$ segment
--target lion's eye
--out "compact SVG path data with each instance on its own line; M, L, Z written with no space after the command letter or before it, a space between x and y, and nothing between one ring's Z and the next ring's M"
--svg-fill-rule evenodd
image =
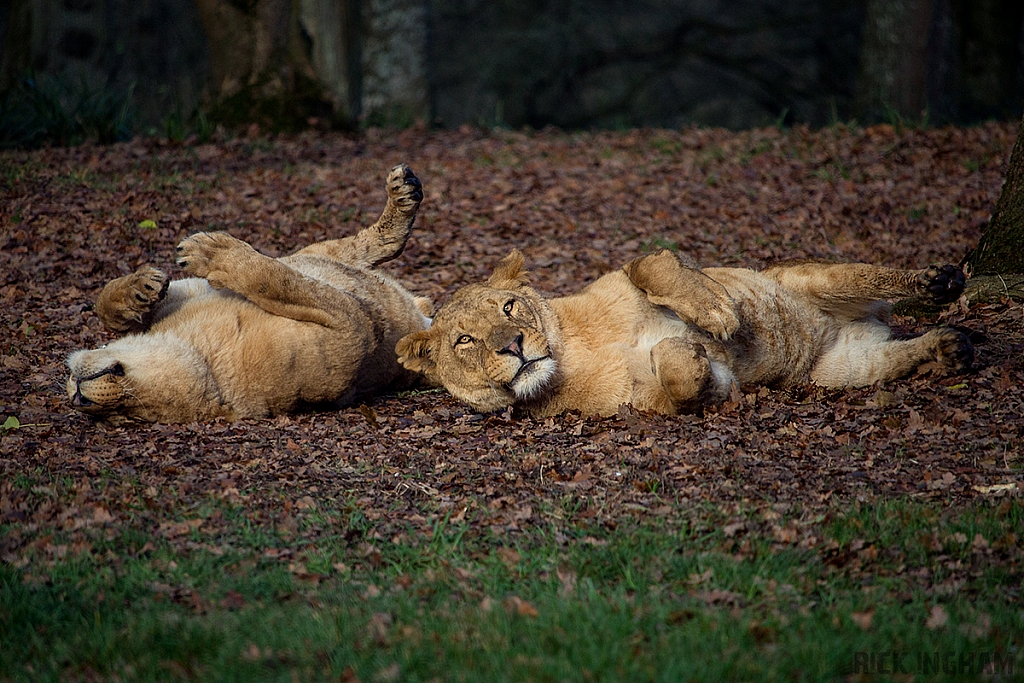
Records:
M473 338L469 335L463 334L457 338L456 343L457 346L467 344L472 342Z
M503 305L503 310L506 315L511 315L515 305L515 300L509 300Z

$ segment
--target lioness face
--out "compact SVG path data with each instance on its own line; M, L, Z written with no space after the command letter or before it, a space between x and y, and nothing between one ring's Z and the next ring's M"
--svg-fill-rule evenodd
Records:
M553 313L541 297L523 283L522 256L514 252L505 259L486 284L468 286L458 291L437 313L429 330L412 334L402 339L396 349L401 363L408 369L423 373L429 379L441 384L454 396L480 411L489 412L538 397L552 384L557 371L560 343Z
M167 338L163 339L164 346L147 336L132 335L99 349L78 351L68 357L67 364L70 372L66 387L69 398L76 410L98 417L107 417L115 414L136 420L157 421L184 407L194 408L199 402L208 400L210 394L205 372L196 371L206 364L189 348L181 343L167 345Z

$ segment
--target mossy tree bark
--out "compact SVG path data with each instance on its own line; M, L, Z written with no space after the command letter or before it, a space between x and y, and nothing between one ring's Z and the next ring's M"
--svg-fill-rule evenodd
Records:
M966 293L970 300L979 301L1003 298L1024 299L1024 119L1022 121L1011 156L1006 178L993 214L977 246L965 259L965 265L972 276L968 281Z
M1021 126L1012 152L1005 181L993 214L977 246L966 261L974 274L993 274L1024 273L1024 119Z
M350 28L358 23L345 14L354 3L325 0L194 0L200 14L210 53L210 79L207 97L212 118L231 125L255 122L270 130L290 130L306 127L312 118L336 124L351 120L358 112L351 111L349 51Z

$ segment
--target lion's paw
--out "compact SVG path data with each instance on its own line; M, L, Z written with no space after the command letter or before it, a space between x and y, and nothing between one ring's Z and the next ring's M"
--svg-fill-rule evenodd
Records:
M702 344L678 338L669 338L661 341L652 348L650 358L652 371L661 383L664 390L674 403L686 403L697 400L705 394L707 388L712 381L712 367L705 348Z
M973 364L975 353L973 345L967 336L958 330L951 328L945 328L941 333L936 349L936 360L945 367L955 372L961 372L969 369Z
M229 253L235 250L244 249L249 245L223 232L200 232L192 235L184 239L176 248L176 263L191 276L203 278L209 278L210 273L223 269Z
M162 300L166 294L170 281L168 276L162 270L149 266L142 266L131 275L128 280L128 295L126 299L127 307L142 313L148 312L154 305Z
M119 296L115 294L98 303L98 308L107 325L117 331L128 330L138 325L143 325L151 311L166 295L170 280L164 272L151 266L142 266L133 273L123 278ZM118 292L116 286L113 292Z
M717 339L724 341L728 340L739 328L740 322L735 303L730 297L718 302L718 306L698 311L695 324L710 333Z
M946 265L933 265L921 273L918 277L919 285L932 299L935 304L945 304L957 300L963 292L966 280L965 275L961 269L947 263Z
M414 211L423 199L422 185L420 181L409 167L405 165L398 165L393 168L388 175L386 183L389 198L403 211Z
M131 332L144 328L152 311L165 297L169 287L169 278L163 271L147 265L141 267L131 274L116 279L107 284L101 292L96 302L95 310L107 328L115 332Z

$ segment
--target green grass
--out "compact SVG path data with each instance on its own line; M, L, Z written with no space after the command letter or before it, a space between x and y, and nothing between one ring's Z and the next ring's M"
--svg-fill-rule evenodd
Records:
M202 680L521 681L841 680L858 672L873 680L893 680L893 667L926 680L980 679L980 665L996 657L1002 670L1022 670L1021 543L1011 530L1023 528L1024 507L1016 502L943 511L921 504L897 501L833 511L810 520L729 515L710 509L676 511L689 519L603 527L535 527L513 538L439 518L428 535L410 530L391 539L372 538L376 526L355 509L318 511L305 521L328 531L315 540L295 540L249 522L239 509L224 509L227 526L213 539L194 530L175 546L132 527L111 536L96 534L90 553L43 554L0 566L0 680L64 680L102 678L126 680ZM39 529L40 537L59 545L63 532ZM780 541L780 529L789 529L806 542Z

